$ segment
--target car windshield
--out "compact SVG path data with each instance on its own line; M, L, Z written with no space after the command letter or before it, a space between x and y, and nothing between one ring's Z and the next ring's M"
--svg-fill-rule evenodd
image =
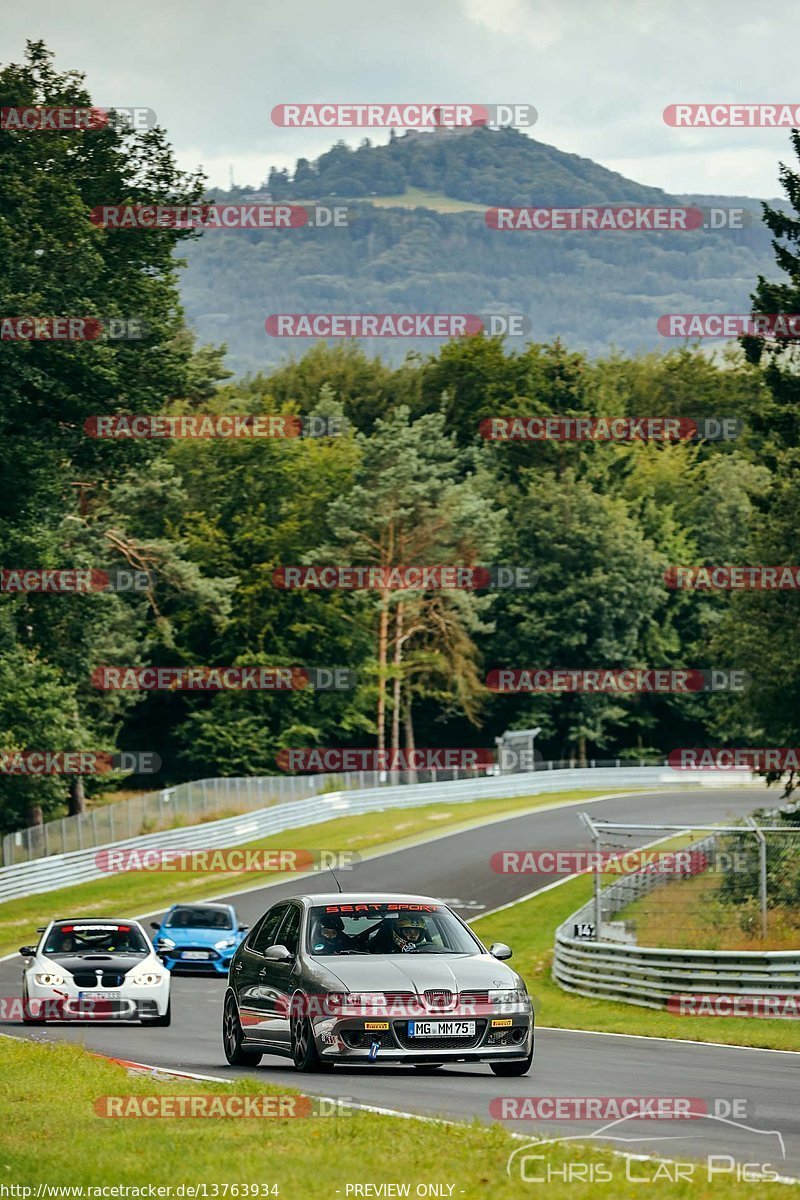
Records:
M68 922L53 927L48 934L43 953L55 955L82 955L116 953L145 954L151 952L141 931L135 926L123 923L111 923L105 922L78 924Z
M233 928L233 922L229 911L200 906L178 906L166 917L165 926L169 928L206 929L222 929L229 930Z
M308 952L315 956L331 955L416 953L421 954L480 954L483 950L468 930L441 904L374 903L325 905L311 908L308 926Z

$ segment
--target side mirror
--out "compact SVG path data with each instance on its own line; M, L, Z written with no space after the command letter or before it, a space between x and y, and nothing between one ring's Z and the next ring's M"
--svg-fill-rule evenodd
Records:
M247 924L240 924L238 928L238 933L244 933L251 927Z
M504 943L497 942L492 944L489 949L489 952L491 956L499 960L506 960L511 958L513 953L510 947Z
M265 959L275 962L288 962L293 960L293 956L285 946L281 945L275 945L268 948L264 953Z
M24 946L19 949L20 955L24 957L34 957L36 953L36 946Z
M149 922L150 928L157 930L161 928L161 923L154 921Z

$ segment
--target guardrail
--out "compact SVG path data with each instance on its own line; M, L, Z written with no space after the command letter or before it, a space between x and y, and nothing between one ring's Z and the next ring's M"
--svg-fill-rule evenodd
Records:
M670 999L689 994L718 995L777 995L800 992L800 951L731 951L660 948L633 945L602 938L606 928L596 930L598 941L574 936L576 926L595 926L596 904L594 898L577 910L556 930L552 975L562 989L588 997L618 1001L651 1008L666 1008ZM612 915L667 881L667 876L649 872L633 872L602 891L603 914ZM701 852L713 848L714 835L683 849Z
M527 773L442 783L411 784L325 793L297 801L273 805L239 816L108 843L79 851L46 857L0 869L0 902L105 877L96 860L99 850L112 848L215 849L246 844L270 835L343 816L395 808L414 807L435 803L457 804L482 799L503 798L585 788L656 788L709 783L708 773L675 772L663 767L613 767L538 771ZM752 776L744 772L741 780L748 783Z

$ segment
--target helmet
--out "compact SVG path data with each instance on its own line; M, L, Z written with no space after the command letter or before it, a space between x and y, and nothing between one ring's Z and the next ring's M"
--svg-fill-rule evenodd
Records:
M337 914L325 914L319 918L318 925L320 929L332 929L339 933L343 932L344 927L342 918Z
M392 927L393 936L397 942L407 942L416 943L421 937L426 927L423 918L416 914L401 912Z

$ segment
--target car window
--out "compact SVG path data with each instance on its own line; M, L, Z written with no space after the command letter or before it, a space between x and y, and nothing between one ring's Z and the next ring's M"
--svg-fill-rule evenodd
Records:
M285 946L293 956L297 953L299 938L301 911L297 905L292 905L276 937L276 943Z
M230 912L203 906L191 906L184 905L175 907L167 917L165 923L165 928L175 928L232 929L233 925Z
M249 948L258 953L263 953L267 948L275 943L274 936L288 906L284 902L270 910L255 933L253 941L248 943Z
M58 955L83 955L101 953L123 953L144 954L149 953L149 947L139 927L123 923L86 921L82 923L63 923L52 926L42 953Z

